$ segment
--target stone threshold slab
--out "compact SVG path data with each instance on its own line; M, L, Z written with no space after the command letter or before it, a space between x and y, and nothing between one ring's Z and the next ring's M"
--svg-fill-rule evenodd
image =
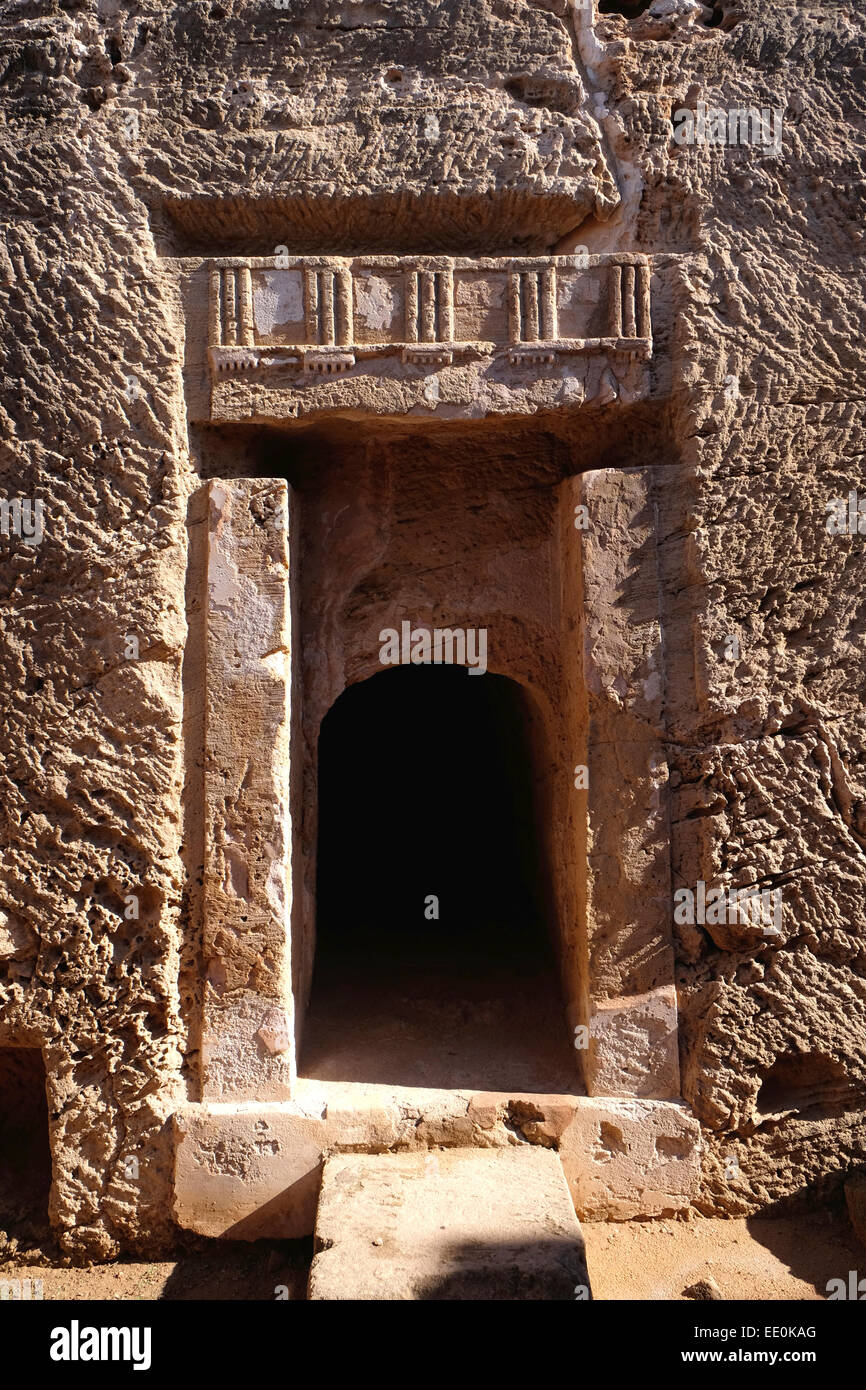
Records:
M339 1153L431 1152L452 1149L516 1150L545 1149L557 1151L577 1214L588 1220L617 1220L668 1215L687 1208L698 1187L701 1131L689 1108L679 1102L561 1095L444 1091L300 1081L296 1099L291 1102L190 1104L175 1112L175 1218L181 1226L207 1236L235 1239L294 1238L313 1233L323 1166L326 1158Z
M316 1252L310 1273L309 1298L315 1300L413 1301L420 1300L588 1300L591 1296L583 1238L558 1156L548 1148L524 1147L492 1150L466 1148L406 1153L333 1155L325 1161L316 1225Z

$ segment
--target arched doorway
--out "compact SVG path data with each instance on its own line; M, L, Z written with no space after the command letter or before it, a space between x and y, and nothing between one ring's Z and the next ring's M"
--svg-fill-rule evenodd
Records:
M488 673L481 676L455 666L410 666L382 672L344 691L323 721L319 743L319 805L316 957L300 1074L319 1079L446 1088L559 1092L574 1089L576 1066L570 1046L549 922L551 896L540 829L533 727L526 694L515 681Z

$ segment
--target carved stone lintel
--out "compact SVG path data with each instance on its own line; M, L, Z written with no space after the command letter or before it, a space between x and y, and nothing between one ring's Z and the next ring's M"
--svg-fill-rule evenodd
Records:
M644 254L625 253L528 257L370 256L348 257L239 257L218 259L210 264L207 352L213 389L210 404L211 418L230 418L249 390L265 389L268 409L281 416L294 390L313 400L316 380L350 374L357 363L371 364L364 388L383 400L409 399L421 387L416 369L467 368L459 394L478 390L471 377L481 363L490 364L490 387L506 385L509 369L520 371L519 391L528 390L527 376L534 372L538 386L559 376L575 356L596 356L627 385L619 398L626 403L647 392L648 378L630 374L634 365L651 357L651 262ZM402 380L397 397L384 382ZM367 394L361 409L376 408ZM344 393L362 389L346 381Z

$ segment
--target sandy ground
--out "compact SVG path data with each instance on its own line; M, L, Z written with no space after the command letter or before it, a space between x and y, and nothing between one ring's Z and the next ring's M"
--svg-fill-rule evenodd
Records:
M206 1249L190 1251L174 1261L146 1262L132 1259L87 1267L63 1267L49 1250L42 1251L32 1263L28 1252L0 1262L0 1281L16 1278L42 1281L43 1300L113 1300L130 1301L153 1300L247 1300L304 1299L312 1249L312 1240L286 1242L211 1242Z
M829 1279L847 1278L849 1269L859 1269L866 1275L866 1250L859 1244L844 1211L820 1211L796 1217L737 1220L704 1220L583 1224L593 1296L598 1300L682 1300L684 1290L702 1279L712 1279L726 1299L754 1300L824 1300Z
M584 1225L591 1282L595 1299L682 1300L684 1289L702 1279L712 1278L725 1298L753 1300L823 1300L828 1281L859 1269L866 1275L866 1251L858 1243L843 1210L815 1212L801 1217L641 1222ZM304 1299L312 1244L312 1241L208 1244L173 1261L152 1263L129 1260L87 1268L63 1267L49 1250L16 1252L0 1264L0 1279L41 1279L44 1300L272 1300L276 1298Z

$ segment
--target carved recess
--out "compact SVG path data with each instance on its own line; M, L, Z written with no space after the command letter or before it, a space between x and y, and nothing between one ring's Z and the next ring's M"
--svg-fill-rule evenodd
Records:
M310 377L334 376L367 370L380 359L393 359L389 366L438 368L480 362L532 369L543 375L579 356L604 354L628 361L646 361L652 354L649 257L632 254L519 258L390 257L326 258L229 258L210 262L208 357L214 382L228 373L266 375L288 372L295 385Z

